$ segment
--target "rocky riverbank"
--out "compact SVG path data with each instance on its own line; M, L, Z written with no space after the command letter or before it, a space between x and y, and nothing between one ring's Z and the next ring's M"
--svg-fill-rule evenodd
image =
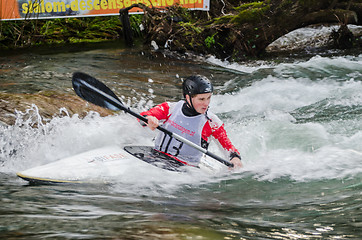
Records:
M360 1L341 0L337 1L323 0L317 1L311 0L251 1L217 0L211 2L210 11L189 11L179 6L170 7L165 11L155 8L150 8L142 4L135 4L128 8L138 7L142 8L146 14L140 15L130 15L130 32L123 31L128 27L123 26L117 16L88 18L73 18L42 20L0 22L0 48L15 48L32 46L44 44L69 44L73 43L109 41L122 38L129 39L129 35L143 39L144 43L149 47L153 41L158 47L181 53L190 51L200 54L211 54L221 59L231 59L235 61L241 61L249 57L259 57L263 55L267 47L277 39L294 30L313 24L339 23L342 27L347 24L362 25L362 5ZM353 36L348 32L336 32L332 40L335 48L349 48L362 46L361 39Z

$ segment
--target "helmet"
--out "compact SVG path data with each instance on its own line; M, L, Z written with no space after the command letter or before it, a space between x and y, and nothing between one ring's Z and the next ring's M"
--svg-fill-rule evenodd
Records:
M199 75L194 75L185 79L182 85L184 98L187 95L194 96L192 95L207 93L212 93L213 91L213 86L209 79L207 77Z

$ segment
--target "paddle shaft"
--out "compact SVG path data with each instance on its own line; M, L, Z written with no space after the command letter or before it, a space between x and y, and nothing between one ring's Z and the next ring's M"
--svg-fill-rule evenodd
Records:
M120 109L146 123L148 122L148 119L141 115L132 111L130 108L126 107L117 99L102 91L83 80L79 79L80 82L89 89L102 96L106 98L113 104ZM227 166L231 167L235 166L230 162L229 162L218 156L210 152L198 145L186 139L181 136L166 129L158 125L157 129L182 142L192 147L213 158Z

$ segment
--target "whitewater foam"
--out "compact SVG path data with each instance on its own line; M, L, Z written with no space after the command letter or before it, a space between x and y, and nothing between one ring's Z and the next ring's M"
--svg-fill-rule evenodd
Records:
M232 68L239 69L243 77L248 70L253 77L255 73L267 66L270 71L259 73L258 78L253 80L250 85L235 89L230 94L214 95L211 104L211 110L223 120L230 139L240 152L245 166L241 173L231 176L244 176L242 172L250 172L257 181L272 181L282 178L288 178L294 181L308 181L322 179L347 178L361 173L360 167L362 146L361 120L362 84L361 65L362 55L355 57L351 56L330 58L317 56L305 61L298 60L293 63L282 63L277 65L261 63L246 68L241 64L233 64ZM0 126L2 131L0 138L1 147L0 158L3 162L0 171L11 173L50 162L82 152L111 144L130 145L153 145L152 139L157 133L141 127L134 118L123 113L102 118L96 113L90 113L82 120L78 115L70 116L66 113L51 119L41 119L35 105L32 108L23 113L18 113L15 126ZM119 178L119 182L135 183L140 189L150 178L148 187L161 186L166 189L171 189L182 183L192 185L202 182L213 182L216 178L204 177L192 177L197 180L174 179L169 177L162 178L156 173L149 173L144 169L138 169L134 172ZM126 104L131 106L137 101L136 107L138 112L148 108L153 104L152 100L144 100L128 99ZM212 143L209 150L217 155L221 155L220 150ZM237 78L229 80L227 84L236 85ZM231 67L226 64L225 68Z

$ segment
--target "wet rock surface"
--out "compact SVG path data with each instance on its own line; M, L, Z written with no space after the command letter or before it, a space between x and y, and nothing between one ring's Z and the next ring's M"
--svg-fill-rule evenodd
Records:
M48 91L44 92L40 92L35 94L26 94L0 93L0 123L2 124L13 125L16 120L16 112L25 112L33 106L37 106L40 116L45 120L50 119L55 116L70 115L79 114L80 117L84 117L88 112L93 111L98 112L102 116L106 116L114 113L114 112L89 103L81 99L77 96L68 94L52 92L53 91Z

